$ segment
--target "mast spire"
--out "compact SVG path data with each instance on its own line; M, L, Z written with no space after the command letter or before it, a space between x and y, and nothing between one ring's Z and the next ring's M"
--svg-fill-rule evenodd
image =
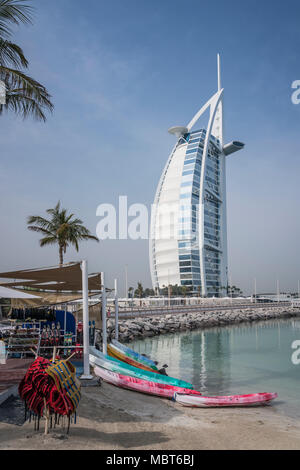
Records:
M220 59L220 55L218 52L217 56L217 60L218 76L218 91L222 90L221 89L221 68Z
M219 104L218 109L216 115L216 120L214 124L213 131L212 130L213 135L219 139L220 141L221 146L223 146L223 97L221 101ZM218 88L218 92L222 91L221 76L221 64L220 55L218 52L217 57L217 70Z

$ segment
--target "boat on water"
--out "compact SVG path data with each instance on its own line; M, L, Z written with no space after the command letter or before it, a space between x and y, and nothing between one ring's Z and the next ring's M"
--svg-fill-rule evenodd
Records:
M150 366L155 367L156 367L157 363L148 357L144 355L138 353L132 349L124 345L115 339L112 339L111 344L112 344L130 357L132 357L137 360L140 361L144 362Z
M98 366L107 370L128 376L135 377L141 379L163 384L167 384L183 388L192 389L194 388L192 384L188 382L178 379L153 372L147 371L130 365L112 357L105 355L95 348L94 347L90 347L89 361L92 366Z
M152 372L159 373L159 372L156 366L151 366L147 364L143 361L141 360L135 359L128 354L130 353L126 353L122 351L115 346L111 344L109 344L108 346L107 344L107 349L108 355L114 358L124 362L135 367L148 371Z
M175 386L168 384L164 384L142 379L136 377L128 376L107 370L101 367L95 366L94 371L95 375L101 378L106 382L122 388L134 391L157 396L172 399L175 392L179 392L185 394L190 394L201 395L201 393L197 391L191 389L183 388Z
M173 399L180 404L187 407L217 407L250 406L261 405L266 404L273 400L277 398L277 393L256 393L244 395L220 396L208 397L210 396L199 396L187 394L183 394L179 392L175 392Z

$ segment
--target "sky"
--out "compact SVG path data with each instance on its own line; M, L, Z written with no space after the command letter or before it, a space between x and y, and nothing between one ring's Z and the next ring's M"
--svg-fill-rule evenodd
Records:
M94 235L99 221L95 211L100 203L118 204L119 195L127 195L129 204L141 203L151 207L162 170L175 143L167 131L172 125L185 125L217 89L216 54L221 54L224 97L225 141L238 140L246 143L245 149L227 158L228 255L230 283L239 287L246 293L253 293L255 277L258 292L275 292L277 279L281 290L296 291L300 272L299 236L300 232L299 202L300 190L300 105L291 103L292 82L300 79L300 5L299 1L214 0L207 2L196 0L85 0L31 0L35 8L34 25L15 28L13 40L23 48L30 65L28 73L46 86L56 107L45 124L7 114L0 116L0 185L1 243L0 270L54 265L59 261L56 247L39 248L39 235L26 230L27 215L45 215L45 210L56 205L57 201L80 217ZM79 254L70 248L65 261L88 259L90 272L103 271L110 286L117 277L122 295L125 290L125 266L128 265L128 285L135 287L139 280L146 287L151 287L147 240L106 240L81 243Z

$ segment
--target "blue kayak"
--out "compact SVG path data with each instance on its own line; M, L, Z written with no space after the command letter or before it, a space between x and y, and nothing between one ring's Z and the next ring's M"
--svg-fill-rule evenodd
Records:
M142 361L148 363L151 367L156 366L156 363L154 361L143 355L138 353L130 348L126 346L114 339L112 339L111 343L124 352L131 355L139 361Z

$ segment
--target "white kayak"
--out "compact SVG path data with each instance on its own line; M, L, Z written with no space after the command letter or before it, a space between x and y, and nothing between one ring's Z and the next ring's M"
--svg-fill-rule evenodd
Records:
M262 405L268 403L273 400L277 398L277 393L256 393L244 395L220 396L215 396L210 397L201 395L189 395L176 392L173 397L175 401L184 406L191 407L224 407L243 406L247 406Z

